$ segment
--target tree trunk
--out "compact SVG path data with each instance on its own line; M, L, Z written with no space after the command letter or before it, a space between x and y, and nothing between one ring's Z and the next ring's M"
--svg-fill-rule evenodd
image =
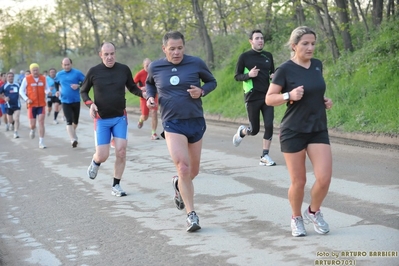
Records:
M271 26L273 19L272 6L273 2L272 0L268 0L268 1L265 12L266 16L265 17L265 27L263 31L264 35L264 40L265 42L270 41L272 41L272 33Z
M305 25L306 19L304 12L303 7L301 3L301 0L294 0L293 3L295 11L295 16L297 23L297 25Z
M356 0L356 3L359 9L360 15L361 13L362 21L364 22L367 36L368 40L369 38L369 28L367 22L367 20L363 11L361 7L361 5L359 1L360 0Z
M193 11L198 22L198 27L200 34L201 39L203 42L205 48L207 60L206 61L207 64L210 69L214 69L214 55L213 46L209 35L207 29L206 25L204 20L203 13L199 5L198 0L192 0Z
M357 9L356 5L355 0L349 0L349 1L351 8L353 19L354 20L358 22L360 21L360 20Z
M346 0L335 0L336 4L338 8L338 12L340 19L340 28L342 29L341 33L344 43L345 50L353 52L354 48L353 48L351 35L349 31L349 24L350 22L348 12L347 4Z
M85 10L86 15L90 21L92 25L94 33L95 43L94 51L97 52L99 47L100 47L101 43L99 32L99 28L97 19L95 15L92 11L94 9L93 7L94 5L93 0L84 0L84 4Z
M337 41L335 38L334 32L331 26L331 23L330 14L328 10L328 5L327 0L323 0L323 4L324 16L326 21L323 24L323 19L320 13L319 9L316 9L316 12L318 12L318 16L321 23L320 23L323 28L325 33L326 33L326 37L330 46L334 61L334 62L338 59L339 55L338 44L337 46ZM317 6L317 0L313 0L313 1Z
M372 18L373 24L375 27L379 27L380 23L381 24L383 16L383 0L373 0Z

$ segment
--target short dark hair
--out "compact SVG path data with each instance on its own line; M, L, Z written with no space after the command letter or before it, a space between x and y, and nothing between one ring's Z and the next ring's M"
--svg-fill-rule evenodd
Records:
M50 67L49 72L52 70L56 71L57 72L55 68L51 68Z
M163 45L166 46L168 42L169 39L179 40L180 38L183 42L183 45L185 45L185 42L184 35L178 31L168 31L163 37Z
M254 29L256 30L252 30L249 35L249 39L251 39L252 41L253 35L253 34L257 33L261 33L263 36L263 32L259 29Z

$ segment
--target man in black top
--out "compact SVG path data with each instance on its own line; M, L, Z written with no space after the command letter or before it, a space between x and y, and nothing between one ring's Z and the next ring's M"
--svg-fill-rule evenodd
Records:
M101 163L105 162L109 156L110 142L112 136L114 140L116 157L114 169L114 179L112 191L112 195L119 196L126 196L119 183L125 168L126 160L127 132L127 121L125 91L125 87L132 93L138 96L142 97L142 92L133 81L132 73L129 67L115 61L115 46L111 43L107 42L102 44L99 54L103 62L89 70L81 87L80 93L83 101L90 109L90 116L94 119L95 131L96 150L91 163L87 171L89 178L94 179L97 175L98 169ZM94 103L89 96L89 91L93 87L94 93Z
M254 30L250 33L249 40L252 49L240 55L236 66L235 77L235 81L242 81L243 85L245 100L245 104L249 121L249 127L242 125L240 126L233 138L233 145L237 147L246 135L254 136L260 131L260 113L262 113L265 131L263 137L263 149L259 165L272 166L276 164L268 155L273 133L274 107L265 104L265 98L269 85L271 76L275 70L274 65L273 57L271 53L263 50L264 46L264 40L263 33L259 30Z

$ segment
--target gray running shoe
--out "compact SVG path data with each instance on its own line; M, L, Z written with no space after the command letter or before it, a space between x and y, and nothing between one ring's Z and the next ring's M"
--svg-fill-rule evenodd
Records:
M178 189L178 176L174 176L172 179L172 184L175 192L174 201L175 204L178 210L182 210L186 207L185 206L183 199L181 197L180 193Z
M276 164L270 157L270 156L266 154L267 155L262 156L260 159L259 165L264 166L275 166Z
M6 126L6 129L4 130L9 131L9 124L4 125Z
M14 124L10 124L10 131L14 131Z
M99 165L97 165L92 161L89 167L88 166L87 174L90 179L95 179L97 175L99 167L101 166Z
M329 231L329 224L324 221L322 213L321 214L320 210L315 213L314 215L309 212L308 207L304 212L304 219L310 221L312 224L313 222L314 229L317 233L322 234L327 234Z
M126 196L126 194L120 186L118 183L117 185L115 185L112 189L112 190L111 194L118 197L125 196Z
M240 125L239 128L238 128L236 133L233 137L233 145L236 147L238 147L240 144L243 138L243 137L240 136L240 132L244 129L245 129L245 126L244 125Z
M18 132L15 131L13 137L15 138L19 138Z
M307 233L304 227L303 218L300 216L296 217L291 218L291 222L292 236L296 237L305 236L307 235Z
M33 129L31 129L29 135L31 139L34 139L35 137L35 130Z
M193 232L198 230L202 228L200 226L199 223L199 218L196 214L194 210L187 215L187 232Z

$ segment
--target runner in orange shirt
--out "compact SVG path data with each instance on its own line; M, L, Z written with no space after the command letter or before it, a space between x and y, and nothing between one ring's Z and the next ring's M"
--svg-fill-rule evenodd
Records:
M146 101L145 97L140 99L140 103L141 115L138 122L138 129L142 128L143 124L148 118L150 113L151 113L152 124L151 140L158 140L160 139L156 133L156 131L158 123L157 105L158 101L157 95L155 99L156 103L155 107L151 110L147 107ZM145 83L148 75L147 70L148 67L151 62L151 60L147 58L146 57L143 61L143 69L140 70L134 77L134 81L143 92L145 92Z
M39 130L39 148L43 149L47 147L46 146L43 140L45 132L44 122L45 116L46 100L47 94L51 97L51 93L47 85L45 76L39 74L39 65L36 63L31 63L30 68L31 74L26 76L21 85L20 90L20 94L22 99L26 101L28 110L28 116L30 123L30 137L32 140L35 136L36 124L36 119L38 120Z

